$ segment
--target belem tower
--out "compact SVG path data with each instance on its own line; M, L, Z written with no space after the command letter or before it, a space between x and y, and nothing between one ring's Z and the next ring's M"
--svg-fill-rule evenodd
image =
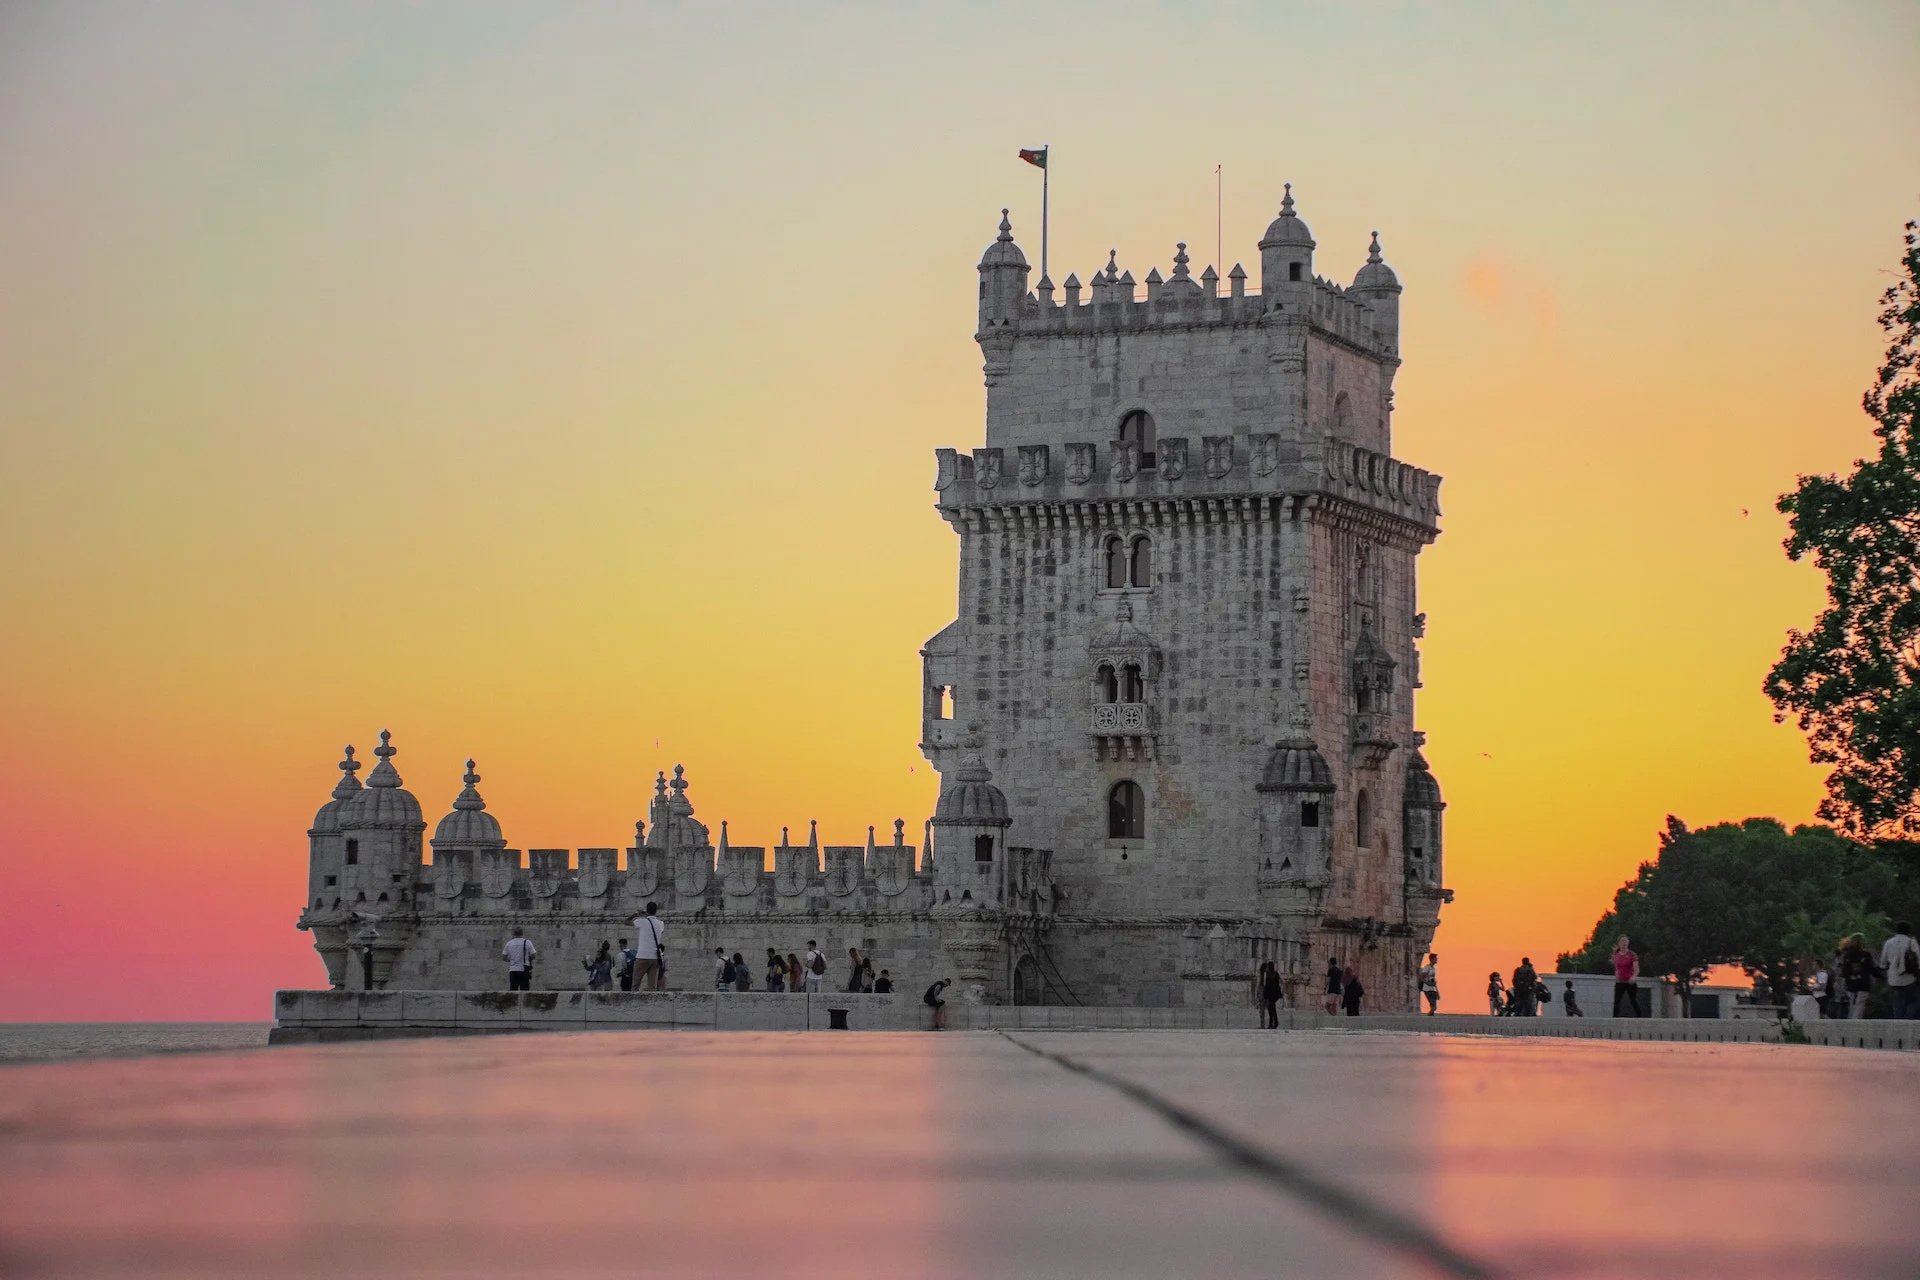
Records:
M351 751L310 832L310 879L301 919L337 988L502 988L501 943L518 924L543 952L535 987L578 988L582 960L654 900L668 925L668 987L710 989L714 946L758 958L817 939L843 982L847 947L857 946L908 991L948 976L966 1001L1099 1005L1238 1004L1262 959L1278 962L1291 1004L1315 1003L1328 957L1359 969L1371 1010L1414 1011L1417 969L1445 904L1441 792L1419 749L1416 556L1437 534L1439 477L1393 458L1390 439L1401 288L1375 240L1349 287L1315 275L1315 244L1289 191L1260 242L1257 292L1241 267L1192 275L1184 245L1140 286L1113 258L1087 280L1036 281L1005 216L979 263L978 333L987 396L984 446L936 451L935 508L959 536L958 616L924 646L922 750L942 778L935 813L909 837L903 821L859 844L821 846L814 828L771 849L734 844L697 819L682 768L662 776L631 848L510 849L473 772L428 842L420 803L402 787L386 732L364 787Z

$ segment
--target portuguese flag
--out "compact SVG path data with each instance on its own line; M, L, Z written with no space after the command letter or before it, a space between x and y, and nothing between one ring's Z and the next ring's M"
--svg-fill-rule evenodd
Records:
M1048 156L1048 149L1044 147L1036 150L1028 149L1020 149L1017 154L1020 159L1044 170L1047 168Z

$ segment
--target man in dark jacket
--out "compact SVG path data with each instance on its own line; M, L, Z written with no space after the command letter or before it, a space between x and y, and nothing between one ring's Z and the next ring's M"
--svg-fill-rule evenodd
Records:
M1536 1014L1538 977L1528 957L1523 957L1521 964L1513 973L1511 989L1518 997L1517 1016L1532 1018Z

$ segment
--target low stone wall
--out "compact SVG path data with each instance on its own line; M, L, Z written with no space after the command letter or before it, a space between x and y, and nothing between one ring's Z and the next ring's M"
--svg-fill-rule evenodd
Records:
M838 1009L848 1030L905 1031L931 1029L930 1010L914 995L704 992L284 991L276 993L273 1044L411 1036L634 1029L801 1031L832 1029ZM1542 1037L1681 1042L1782 1042L1780 1023L1767 1019L1527 1019L1469 1015L1378 1014L1351 1018L1304 1011L1281 1011L1281 1029ZM950 1026L956 1030L1257 1029L1259 1013L1251 1007L967 1006L949 1002ZM1809 1042L1852 1047L1920 1050L1920 1022L1863 1021L1806 1023Z

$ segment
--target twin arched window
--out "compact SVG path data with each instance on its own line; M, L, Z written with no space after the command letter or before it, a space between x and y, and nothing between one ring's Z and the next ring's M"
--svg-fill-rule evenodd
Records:
M1109 839L1139 839L1144 837L1145 817L1145 804L1144 793L1138 785L1131 781L1121 781L1110 790L1108 801L1108 817Z
M1110 589L1145 588L1151 585L1151 541L1146 535L1136 535L1129 539L1114 535L1109 537L1105 545L1106 586Z
M1137 663L1126 663L1118 671L1111 665L1103 663L1098 669L1097 678L1100 696L1105 703L1140 703L1145 701L1144 680L1141 668Z
M1124 415L1120 424L1120 441L1137 445L1138 465L1143 471L1156 468L1157 433L1153 417L1144 410L1136 409Z

